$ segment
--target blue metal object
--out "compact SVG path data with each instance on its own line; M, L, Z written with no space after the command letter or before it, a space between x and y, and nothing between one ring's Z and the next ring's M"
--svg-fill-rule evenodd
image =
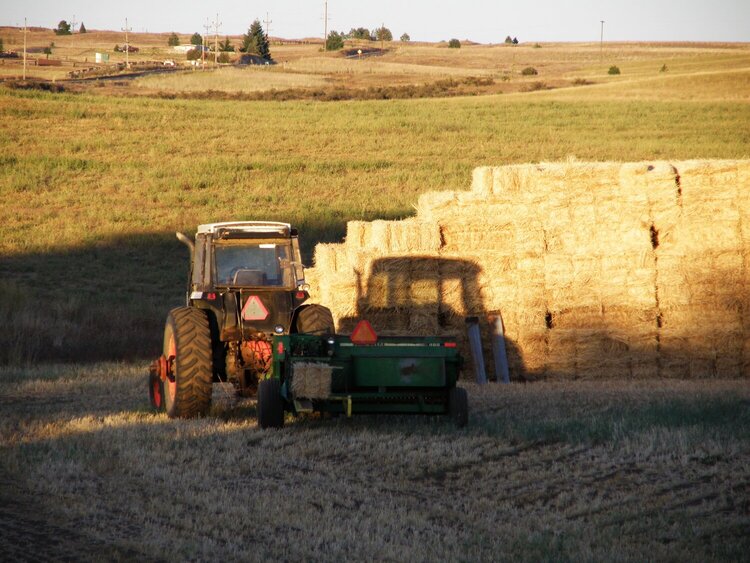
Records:
M499 314L494 318L493 328L492 345L495 370L495 377L497 382L501 382L505 384L509 384L509 370L504 333L504 324L501 315Z
M476 379L478 384L486 384L487 380L483 355L480 330L478 317L474 316L466 318L467 329Z

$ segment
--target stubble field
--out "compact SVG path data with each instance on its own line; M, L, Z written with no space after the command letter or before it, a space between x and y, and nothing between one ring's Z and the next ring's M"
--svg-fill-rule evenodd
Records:
M176 422L146 411L143 368L115 363L88 367L44 367L2 370L0 440L0 552L11 558L72 559L209 560L406 560L410 561L547 560L563 561L742 560L750 547L750 452L750 392L745 382L584 382L480 387L467 383L471 408L469 427L461 431L439 418L377 417L289 421L282 431L261 431L255 423L253 403L238 403L215 384L216 402L208 419Z
M741 560L750 548L750 396L746 381L552 382L479 388L467 382L472 412L466 431L432 418L367 418L296 421L280 432L261 432L255 424L253 403L235 403L217 385L212 416L200 421L171 421L147 411L145 360L158 351L165 312L183 300L188 252L173 238L175 229L192 233L199 223L230 219L288 220L301 228L308 262L315 242L341 240L347 220L407 217L421 192L467 187L475 165L579 159L593 161L750 157L749 59L747 45L708 45L617 45L601 63L597 46L463 47L458 54L435 46L413 46L358 67L305 46L287 47L274 79L368 88L393 81L403 85L489 75L497 94L445 99L259 102L227 99L208 91L241 90L264 70L232 71L226 84L216 72L193 80L200 98L184 99L180 84L130 84L57 93L0 88L0 313L5 321L0 337L0 471L0 554L21 559L203 559L576 560ZM521 79L520 68L538 66L541 76ZM535 81L561 87L524 93ZM624 74L610 77L605 70L616 62ZM126 358L130 363L72 363ZM71 57L84 55L60 41Z

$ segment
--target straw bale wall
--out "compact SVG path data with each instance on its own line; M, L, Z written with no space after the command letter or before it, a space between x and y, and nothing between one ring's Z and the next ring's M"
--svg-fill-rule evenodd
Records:
M490 319L500 314L505 324L511 370L515 377L595 378L600 377L749 377L750 369L750 161L707 161L620 163L567 163L475 168L470 191L432 192L420 196L415 217L401 221L349 222L345 243L317 245L314 269L308 271L318 301L332 308L339 332L350 331L359 318L367 318L380 333L438 334L458 336L466 359L465 316L478 315L482 321L486 360L490 360Z

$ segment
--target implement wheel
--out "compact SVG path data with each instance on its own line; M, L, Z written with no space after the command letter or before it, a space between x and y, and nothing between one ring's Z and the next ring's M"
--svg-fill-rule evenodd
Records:
M462 388L456 387L450 390L448 398L448 414L453 420L457 427L461 428L467 425L468 419L468 399L466 390Z
M283 400L281 394L281 383L279 379L275 378L271 378L260 382L258 389L257 414L259 426L263 429L270 428L282 428L284 423L284 415Z
M331 311L326 307L316 304L312 304L305 307L300 311L296 320L296 325L297 333L303 334L322 335L334 334L335 330L333 318Z
M213 376L211 336L208 319L204 311L191 307L181 307L171 310L165 324L163 353L170 367L164 386L164 403L166 412L170 418L191 418L205 415L210 410Z

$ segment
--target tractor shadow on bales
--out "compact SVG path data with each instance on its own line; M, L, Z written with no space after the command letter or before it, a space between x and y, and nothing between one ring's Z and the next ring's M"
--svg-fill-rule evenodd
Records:
M456 338L465 361L464 377L473 377L473 368L467 335L466 317L478 317L482 336L484 361L488 379L494 379L494 364L492 356L491 337L493 320L500 312L486 310L480 282L482 268L470 260L417 255L374 259L369 269L356 270L356 314L339 319L338 332L350 333L361 319L368 319L377 333L382 335L447 336ZM526 380L526 371L522 357L515 343L506 337L505 342L511 378L517 380Z

